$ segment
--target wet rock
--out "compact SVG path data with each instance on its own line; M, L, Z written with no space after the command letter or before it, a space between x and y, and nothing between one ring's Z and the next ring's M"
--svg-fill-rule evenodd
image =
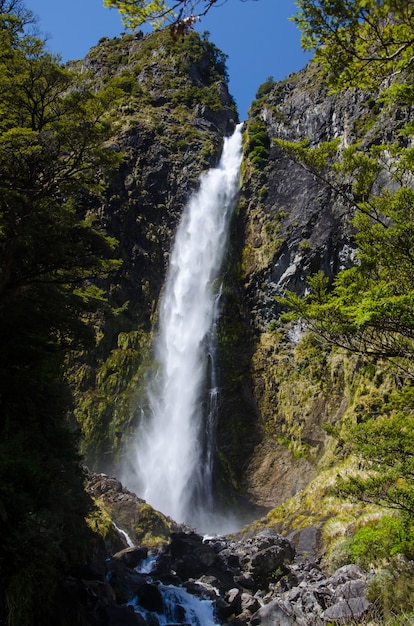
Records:
M147 610L162 614L164 613L164 604L162 595L157 585L147 582L138 587L137 594L139 601L140 606Z
M113 561L109 563L110 568L107 578L114 592L116 600L119 604L125 604L136 595L138 590L146 582L144 576L136 573L135 571Z

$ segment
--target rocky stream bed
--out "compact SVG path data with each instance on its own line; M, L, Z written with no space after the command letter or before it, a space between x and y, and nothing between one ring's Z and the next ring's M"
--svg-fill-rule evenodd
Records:
M323 569L316 551L316 529L309 526L284 537L270 528L251 535L204 537L190 529L177 528L159 548L149 548L144 545L125 547L110 555L102 544L82 570L66 581L72 600L71 607L73 623L83 626L163 626L175 624L198 626L212 626L220 624L263 626L317 626L330 623L341 624L358 623L373 608L364 596L368 575L354 565L347 565L328 575ZM143 502L114 479L100 475L91 478L90 488L111 502L118 515L127 511L136 515ZM119 533L118 541L126 546L125 533ZM201 600L201 614L197 606L197 600Z

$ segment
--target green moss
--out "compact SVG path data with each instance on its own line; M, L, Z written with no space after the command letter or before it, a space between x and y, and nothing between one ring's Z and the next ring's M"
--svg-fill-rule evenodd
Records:
M98 534L105 542L116 544L119 540L118 534L108 513L98 501L95 501L95 506L86 519L86 521L89 527L93 532Z
M149 358L150 338L148 334L138 330L118 333L118 347L111 351L108 356L92 374L91 368L84 365L82 371L89 373L89 385L80 387L78 378L73 384L77 389L74 413L82 432L82 452L86 457L89 465L93 468L97 467L101 458L116 458L123 448L131 430L136 424L135 412L146 380L145 374L150 364Z
M137 523L133 525L134 532L135 532L137 541L140 545L144 545L148 547L156 547L165 544L169 542L171 532L174 528L174 523L162 514L156 511L150 506L150 505L144 504L140 507L139 515L139 519Z
M248 121L246 135L244 143L244 153L246 159L247 157L255 170L261 170L266 166L270 148L270 141L265 123L258 118L254 118Z

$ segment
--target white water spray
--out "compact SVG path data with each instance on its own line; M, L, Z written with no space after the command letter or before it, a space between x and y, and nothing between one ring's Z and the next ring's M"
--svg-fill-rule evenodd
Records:
M155 356L159 366L157 375L149 387L150 418L140 428L137 437L134 465L135 477L127 479L128 485L156 509L178 521L199 527L201 521L212 505L212 443L215 415L213 408L217 391L211 372L215 370L212 365L214 341L212 337L218 309L218 291L213 284L220 271L226 246L228 229L238 190L241 159L242 132L240 124L231 138L225 139L221 160L218 167L209 171L202 177L199 190L192 198L184 211L177 233L160 310L159 333L155 346ZM210 390L206 379L210 369Z

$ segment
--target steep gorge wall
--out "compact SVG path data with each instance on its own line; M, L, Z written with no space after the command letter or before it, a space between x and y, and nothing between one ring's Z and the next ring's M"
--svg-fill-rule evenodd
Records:
M364 363L336 351L330 351L310 338L302 339L302 329L282 322L276 297L286 288L303 295L307 277L321 269L330 276L354 262L355 251L350 220L352 212L331 187L307 171L273 142L276 138L298 141L309 138L311 147L338 137L344 147L360 140L367 145L393 135L402 119L383 114L373 95L353 90L331 96L312 65L278 83L269 81L260 87L244 129L244 155L240 201L232 226L224 273L223 308L218 330L221 393L216 443L216 485L225 500L235 494L263 507L273 507L304 488L321 469L337 462L341 453L325 425L336 426L362 408L377 391L377 382L366 374ZM82 63L82 71L91 71L98 82L114 81L124 94L116 104L118 121L112 147L125 153L125 161L107 189L101 206L92 208L110 234L119 241L118 254L124 261L120 271L104 284L112 309L102 307L96 314L97 348L92 354L81 354L69 370L76 395L75 417L81 426L84 452L91 468L117 473L117 461L140 420L146 402L143 391L151 358L151 338L173 238L184 205L198 184L199 174L218 162L223 136L231 133L238 116L226 86L225 57L211 44L194 33L182 42L173 43L166 31L149 36L133 35L100 42Z
M311 63L307 68L279 83L269 81L260 88L246 124L242 188L238 216L232 236L232 268L228 282L226 305L221 325L222 369L225 391L222 399L217 442L221 464L233 485L257 504L273 507L303 489L321 470L341 460L341 453L330 433L332 425L340 428L342 421L363 410L378 392L378 384L360 360L337 350L331 350L310 337L303 337L303 329L281 320L281 306L274 299L288 289L302 296L307 288L306 278L320 270L332 278L341 268L352 266L356 257L351 224L352 210L331 187L292 159L273 139L300 141L309 138L311 148L336 138L344 148L360 140L365 147L394 136L404 116L399 112L383 112L374 95L355 90L330 95Z

